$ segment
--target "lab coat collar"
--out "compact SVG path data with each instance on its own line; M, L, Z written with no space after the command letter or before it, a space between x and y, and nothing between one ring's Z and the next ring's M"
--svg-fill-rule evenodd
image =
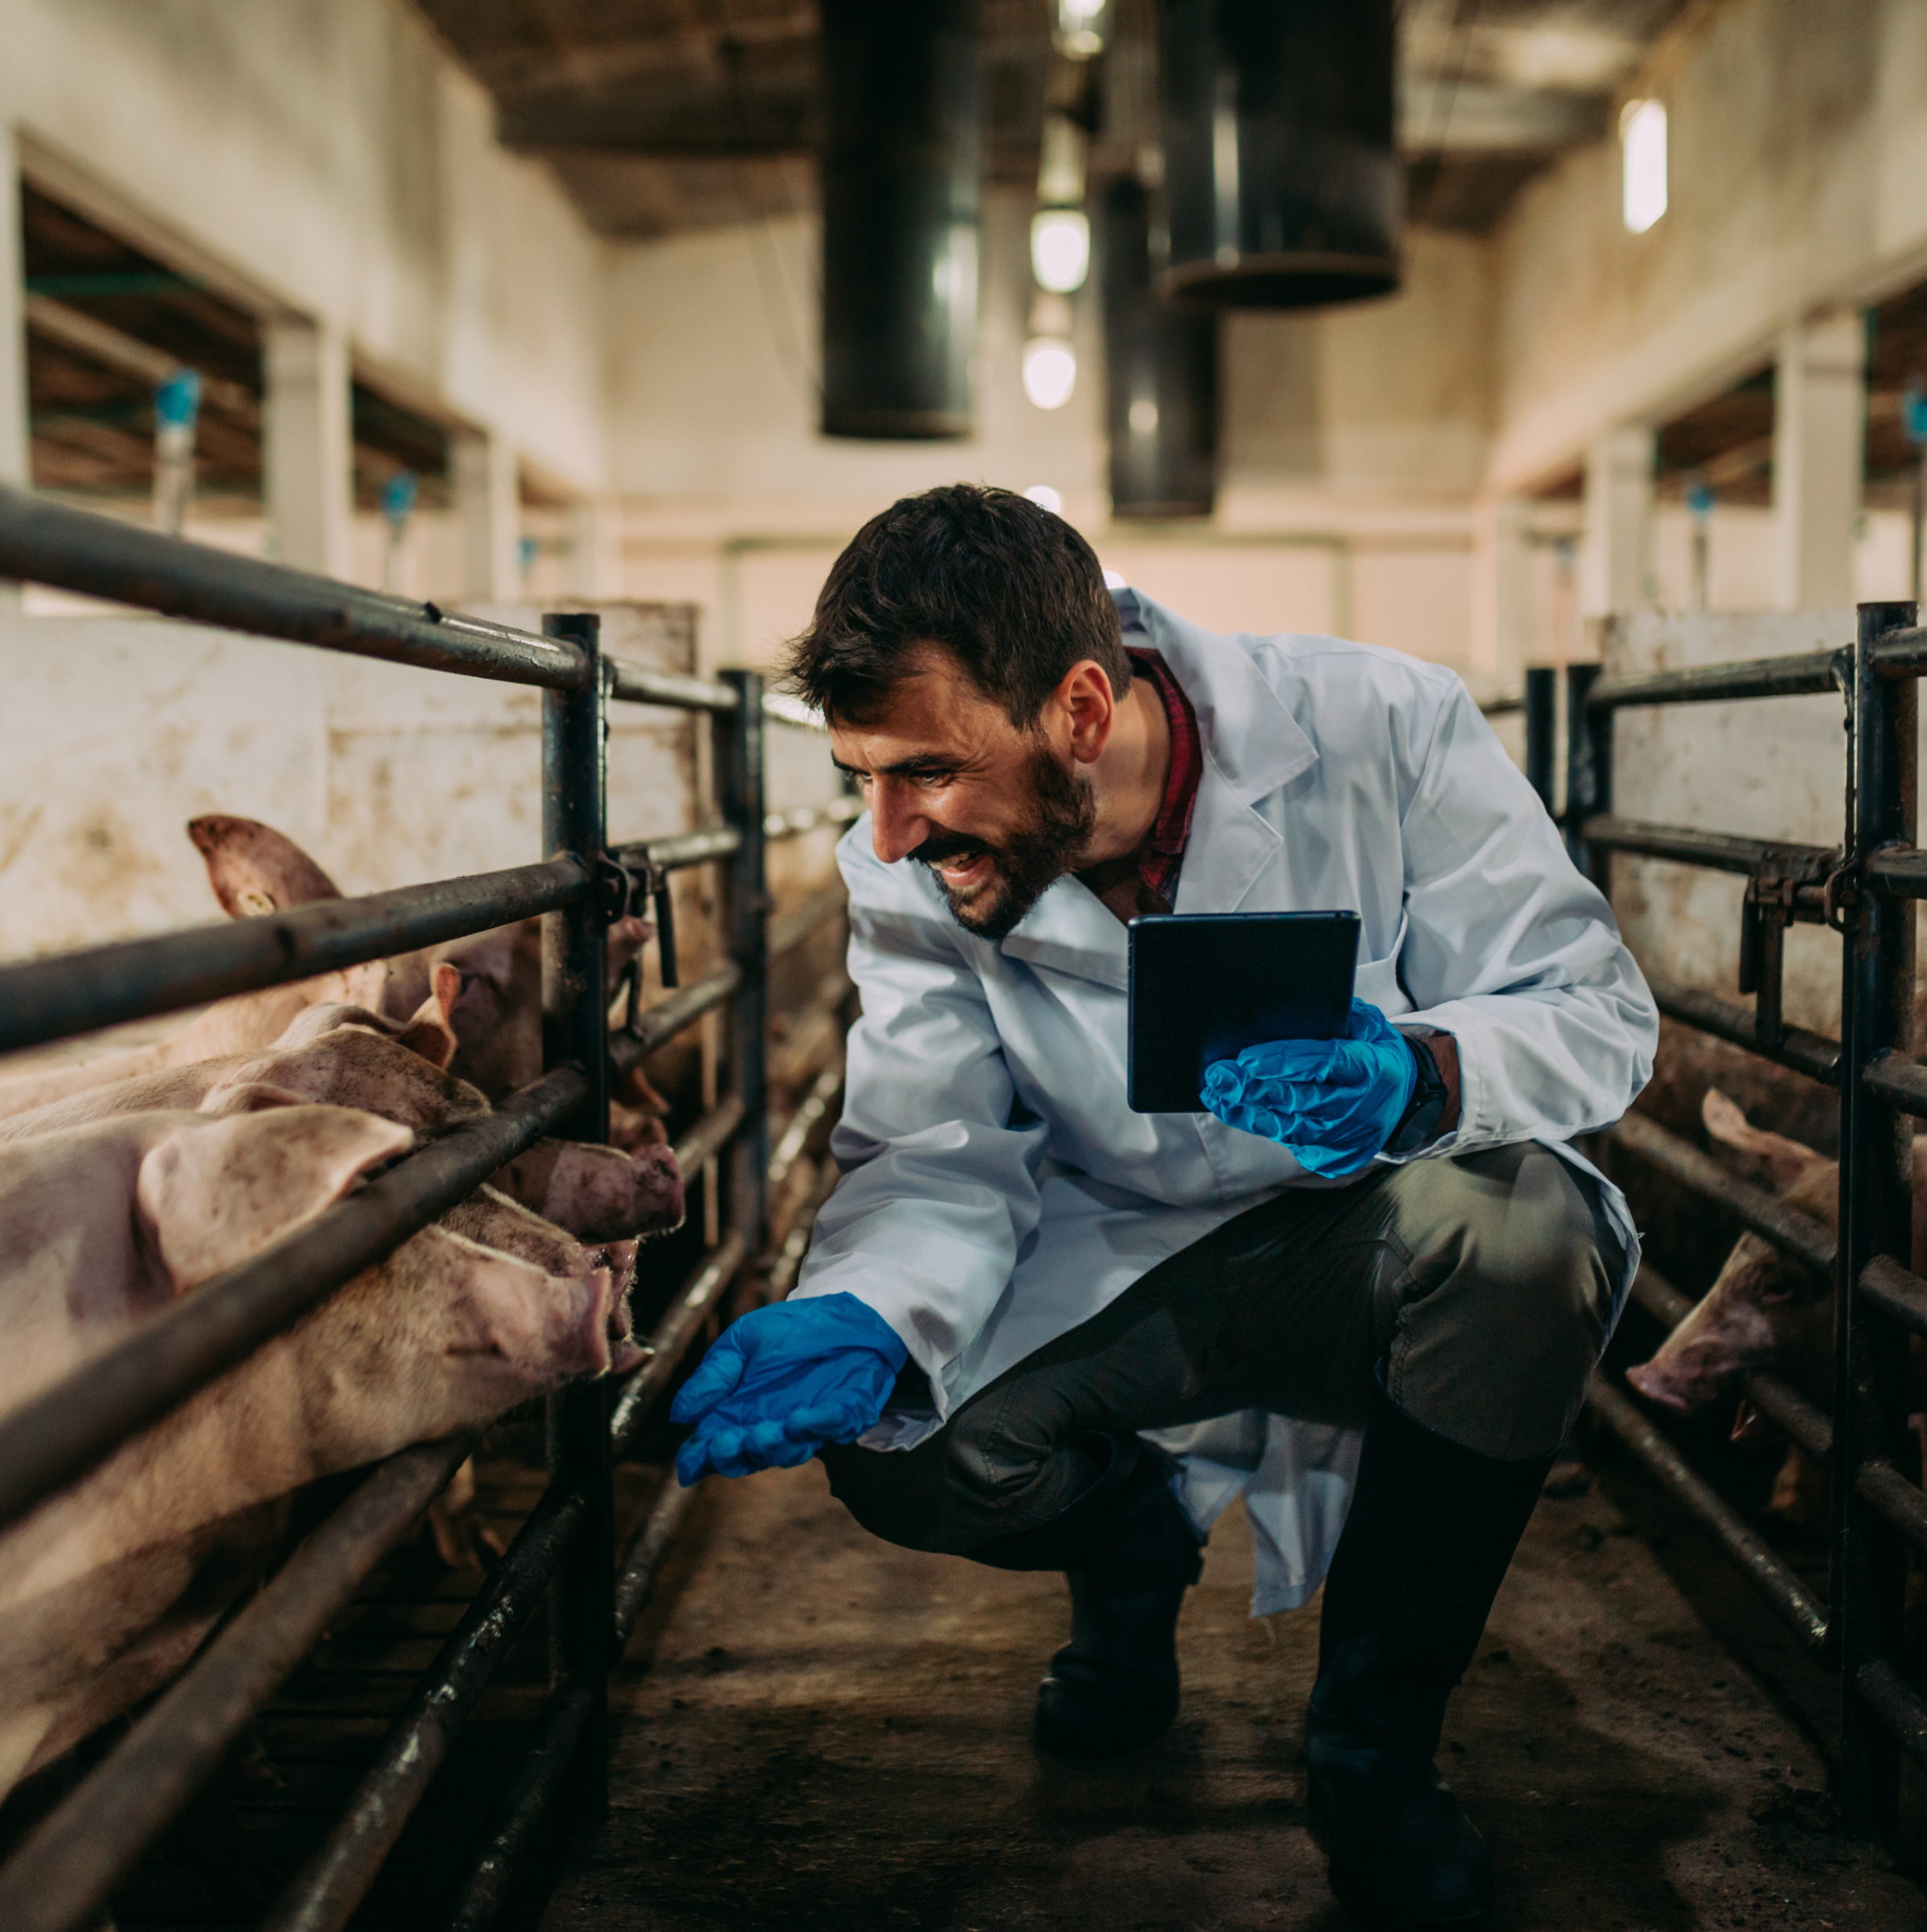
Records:
M1197 714L1205 758L1175 909L1181 912L1236 910L1281 854L1281 835L1252 807L1315 762L1317 750L1246 653L1237 646L1202 630L1137 593L1126 591L1117 597L1127 624L1134 617L1189 697ZM1093 892L1073 878L1052 886L1001 945L1004 955L1122 990L1129 983L1126 929Z

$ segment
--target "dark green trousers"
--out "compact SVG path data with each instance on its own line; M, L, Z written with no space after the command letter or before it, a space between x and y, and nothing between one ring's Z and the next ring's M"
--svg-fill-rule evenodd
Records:
M1485 1456L1519 1462L1552 1454L1571 1428L1610 1327L1624 1257L1593 1179L1536 1143L1377 1168L1343 1188L1292 1190L1241 1214L1150 1271L1095 1317L1022 1360L958 1407L941 1428L908 1453L832 1446L821 1452L834 1492L867 1530L900 1546L962 1554L1055 1521L1117 1468L1117 1438L1248 1409L1363 1428L1376 1374L1396 1405L1441 1436Z

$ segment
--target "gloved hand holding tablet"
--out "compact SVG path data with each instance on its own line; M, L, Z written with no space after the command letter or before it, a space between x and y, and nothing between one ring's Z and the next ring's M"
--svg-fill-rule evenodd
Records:
M1135 920L1130 928L1129 1103L1138 1112L1207 1110L1232 1126L1279 1142L1313 1174L1343 1179L1361 1172L1390 1141L1412 1099L1422 1072L1417 1051L1374 1007L1351 997L1359 921L1350 912L1183 915Z

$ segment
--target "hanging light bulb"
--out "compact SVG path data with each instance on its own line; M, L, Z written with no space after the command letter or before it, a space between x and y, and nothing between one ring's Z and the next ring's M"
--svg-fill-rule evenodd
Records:
M1079 60L1091 59L1103 51L1108 23L1108 0L1055 0L1052 41L1058 52L1070 59Z
M1048 410L1060 408L1071 398L1076 385L1076 363L1074 351L1068 339L1039 336L1026 343L1022 354L1022 376L1025 393L1034 406Z
M1090 252L1090 235L1088 219L1081 209L1056 207L1039 210L1033 217L1031 232L1031 262L1035 281L1043 289L1066 294L1081 287L1088 277Z

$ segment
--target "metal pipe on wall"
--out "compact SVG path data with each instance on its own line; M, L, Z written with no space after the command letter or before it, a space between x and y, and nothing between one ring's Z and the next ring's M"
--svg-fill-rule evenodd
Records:
M847 437L935 440L967 436L973 427L970 365L976 343L982 170L977 0L826 0L821 11L826 139L821 163L823 212L823 433Z

